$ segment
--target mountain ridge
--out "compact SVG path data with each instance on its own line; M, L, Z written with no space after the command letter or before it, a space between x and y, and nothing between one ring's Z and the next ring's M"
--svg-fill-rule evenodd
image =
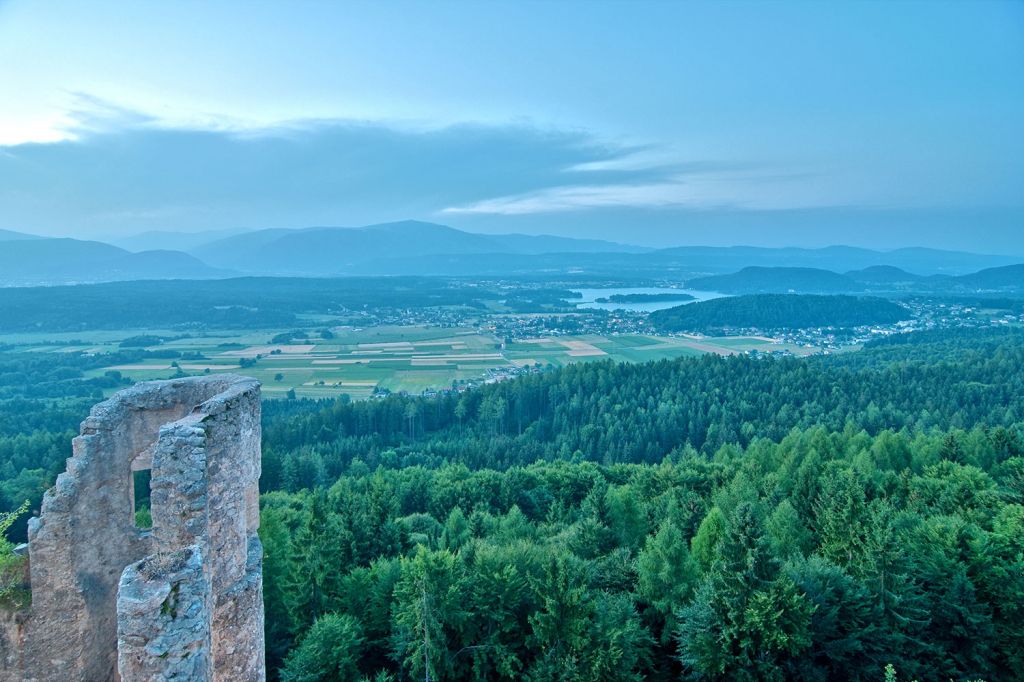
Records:
M283 274L331 275L348 274L359 265L379 260L505 253L511 255L547 254L556 248L563 248L568 252L634 253L643 248L597 240L583 240L547 235L492 235L468 232L444 225L420 221L399 221L358 227L314 227L291 230L276 228L251 232L219 240L194 248L189 252L212 265L252 272Z
M890 266L875 266L842 274L829 270L814 268L767 267L751 266L734 273L696 278L687 280L688 287L738 295L799 293L806 294L867 293L883 291L895 293L954 293L987 291L992 292L1024 292L1024 263L983 269L973 273L958 276L944 275L918 276Z
M0 285L123 280L137 278L214 278L241 275L318 277L404 275L483 276L506 277L546 275L552 276L629 277L687 280L711 289L754 285L747 291L829 293L875 290L912 290L924 287L987 287L993 289L1015 288L1016 270L953 283L954 277L1021 263L1012 257L908 247L887 252L842 245L821 248L730 246L685 246L657 249L613 242L546 235L473 233L437 223L409 220L356 227L269 228L235 233L185 249L149 249L134 251L102 241L41 237L0 230L4 248L0 258ZM174 241L174 233L148 233L154 243ZM741 285L753 272L774 281ZM224 232L214 230L183 236L195 240ZM700 282L702 277L724 277L728 279ZM746 268L761 268L739 276ZM792 269L785 277L778 268Z
M5 229L0 229L0 242L5 241L14 241L29 240L44 239L44 237Z
M713 274L731 272L747 266L779 267L783 265L849 271L883 264L933 274L965 274L987 267L1008 265L1018 261L1014 257L927 249L906 248L887 252L842 245L811 249L798 247L706 246L684 246L655 249L619 243L543 235L495 235L469 232L437 223L410 220L356 227L271 228L220 239L188 250L211 265L257 274L319 276L387 274L518 274L539 266L526 256L545 256L543 272L565 272L581 270L595 274L629 271L637 268Z
M232 272L219 270L184 252L172 251L146 251L133 253L104 242L79 240L68 238L8 240L0 251L0 284L9 285L60 284L64 283L118 281L137 279L206 279L231 276Z

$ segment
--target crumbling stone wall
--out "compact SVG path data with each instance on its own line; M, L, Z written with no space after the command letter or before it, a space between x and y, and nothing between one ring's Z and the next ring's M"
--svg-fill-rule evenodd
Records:
M74 442L67 468L44 498L40 515L29 522L29 566L33 605L5 633L20 655L6 655L0 662L0 680L56 681L227 680L261 680L265 679L261 559L263 553L256 533L259 521L260 427L259 384L255 380L231 375L210 376L141 383L94 407ZM150 469L152 529L135 528L132 470Z
M151 680L208 680L212 677L211 640L211 617L214 607L208 582L205 578L203 555L197 544L170 553L153 555L127 568L122 575L118 591L118 667L122 672L122 679Z

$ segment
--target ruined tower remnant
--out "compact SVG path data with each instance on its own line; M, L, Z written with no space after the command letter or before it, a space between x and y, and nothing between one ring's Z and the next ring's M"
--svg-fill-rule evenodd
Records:
M73 442L73 456L43 501L40 516L29 521L29 569L32 597L30 610L3 625L6 650L0 660L0 680L56 681L155 680L260 681L265 679L261 547L258 537L258 481L260 473L260 390L258 381L230 374L141 383L94 407ZM135 523L134 472L149 470L152 528L138 528Z

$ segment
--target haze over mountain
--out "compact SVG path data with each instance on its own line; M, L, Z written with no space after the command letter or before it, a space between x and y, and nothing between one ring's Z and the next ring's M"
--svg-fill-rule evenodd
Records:
M881 265L891 266L926 274L946 273L951 274L963 274L983 268L1016 263L1024 259L1009 255L986 255L917 247L903 248L885 251L838 245L815 249L787 247L775 248L741 246L729 247L710 247L690 246L665 249L658 252L661 257L692 265L702 265L707 271L730 272L749 266L815 268L843 271Z
M985 269L974 273L957 276L945 275L917 276L889 266L875 266L842 274L818 268L766 267L747 267L735 273L690 279L686 286L732 294L825 293L902 292L925 293L991 293L1024 294L1024 263Z
M198 259L183 252L159 250L132 253L107 243L61 238L49 239L17 239L4 241L0 251L0 285L26 285L152 279L203 279L228 276L230 273L210 267Z
M548 253L642 253L650 249L594 240L579 240L551 236L509 235L485 235L466 232L442 225L416 221L403 221L357 228L319 227L296 230L266 229L222 239L191 249L192 254L213 265L248 272L312 275L363 274L399 274L387 265L389 261L409 259L430 261L431 256L456 256L489 254L532 255Z
M657 250L596 240L579 240L549 236L476 234L433 223L406 221L355 228L265 229L221 239L189 250L194 255L213 266L251 273L300 275L391 274L489 275L578 271L607 274L634 268L652 274L660 272L731 272L748 265L763 266L789 265L845 270L881 265L911 268L922 273L966 274L987 267L1017 263L1019 258L917 248L900 249L888 252L842 246L820 249L744 247L679 247Z
M126 236L117 236L101 240L134 252L153 250L172 250L185 251L216 240L251 231L243 228L187 232L168 230L152 230Z
M134 253L104 242L59 238L44 238L15 233L0 234L0 282L6 285L142 279L230 277L240 274L304 276L399 275L491 276L546 275L609 277L634 276L691 281L692 286L728 292L767 292L796 290L827 293L840 291L921 289L930 286L945 286L943 277L973 273L987 268L1020 264L1018 257L913 248L885 252L844 246L820 249L743 247L677 247L657 250L597 240L581 240L552 236L476 234L433 223L403 221L356 228L322 227L299 229L276 228L250 231L200 244L185 251L173 249L151 249ZM169 241L174 245L173 233L140 236L136 243ZM963 287L982 286L996 275L979 275L977 279L962 282ZM998 276L1008 283L993 286L1012 286L1013 268ZM189 237L219 236L219 230ZM720 275L700 280L702 274Z

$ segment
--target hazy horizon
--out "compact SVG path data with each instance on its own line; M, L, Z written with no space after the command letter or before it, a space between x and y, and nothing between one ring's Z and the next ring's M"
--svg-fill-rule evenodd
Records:
M838 243L880 249L919 246L1024 255L1024 80L1024 4L1015 2L939 3L773 3L345 4L204 4L32 3L0 1L0 58L20 66L0 72L0 229L91 239L110 239L153 230L192 231L322 225L354 226L414 218L481 233L548 234L660 247L691 244L819 247Z
M513 235L566 237L572 239L591 240L613 244L654 249L685 247L745 247L777 249L793 248L814 250L835 247L863 248L885 253L910 248L924 248L977 254L1019 256L1024 260L1024 246L1017 250L993 249L945 246L933 239L923 242L900 241L892 244L880 243L882 240L856 242L826 241L787 242L775 239L763 241L753 237L746 241L735 239L716 241L713 236L702 241L671 243L645 243L639 240L617 239L613 236L607 237L583 235L557 234L552 231L526 231L511 229L507 231L478 231L471 227L457 227L452 224L411 218L367 225L302 225L170 230L156 228L121 234L78 235L71 233L42 234L15 230L10 231L42 238L68 238L102 242L135 251L156 248L170 248L170 246L136 246L145 242L147 237L180 236L183 240L175 249L189 251L195 247L229 237L268 229L294 231L325 229L361 229L402 222L421 222L441 225L480 235Z

